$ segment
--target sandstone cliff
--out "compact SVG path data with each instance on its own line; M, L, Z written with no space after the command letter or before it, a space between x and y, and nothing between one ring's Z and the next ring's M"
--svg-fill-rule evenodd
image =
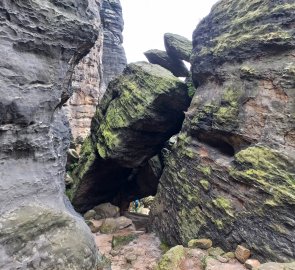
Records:
M295 38L295 6L293 0L279 1L273 0L263 1L223 0L214 6L209 16L202 20L193 35L192 73L194 83L198 88L186 116L181 132L166 161L152 213L152 228L156 231L170 244L185 243L191 238L210 237L215 244L232 251L237 244L245 244L258 256L264 259L287 261L295 258L295 208L295 138L294 134L295 118L295 72L294 60Z
M114 1L108 0L102 0L100 6L101 24L99 34L95 46L91 49L90 53L85 56L76 67L73 76L73 95L65 105L64 108L70 124L73 141L79 144L90 134L90 130L91 122L96 110L96 108L104 93L109 82L117 76L121 74L127 63L124 49L122 45L123 39L122 35L123 25L122 8L119 0Z
M53 1L39 0L1 0L0 5L0 47L1 51L0 68L0 161L0 228L0 269L95 269L99 258L90 231L82 220L72 209L64 195L64 182L66 155L65 154L69 144L69 130L60 107L71 96L71 77L75 66L81 58L87 54L96 41L99 27L99 11L97 1L91 0L80 1L72 0Z

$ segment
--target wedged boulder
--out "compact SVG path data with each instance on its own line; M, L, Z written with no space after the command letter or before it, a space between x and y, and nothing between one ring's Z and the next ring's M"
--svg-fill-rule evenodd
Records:
M82 212L90 209L99 203L107 201L111 202L117 197L117 206L122 202L122 197L126 197L125 191L137 189L136 179L145 179L141 176L137 177L142 169L158 178L161 173L161 168L157 169L153 166L148 165L148 160L158 153L167 139L179 131L184 117L184 113L190 102L187 86L167 70L157 65L143 62L128 65L122 76L111 82L93 121L93 129L92 138L88 138L82 147L79 165L74 171L75 187L72 193L72 201L76 209ZM142 197L151 195L143 192ZM127 208L132 197L127 202ZM156 166L161 167L161 163ZM155 188L155 183L151 183ZM126 205L121 207L126 208Z
M295 10L294 1L287 1L283 4L273 0L256 1L232 0L219 2L213 7L209 16L202 21L194 32L192 66L193 79L197 89L180 133L168 156L165 160L165 169L162 175L152 211L152 227L169 244L184 243L193 238L208 238L226 251L233 250L242 243L261 261L272 260L287 262L294 259L295 223L294 207L295 203L295 144L294 129L295 123L294 60L295 42L293 25Z
M164 42L167 54L172 57L177 59L184 60L188 62L190 62L190 58L192 51L192 41L182 36L176 34L170 33L165 33L164 36Z
M179 267L182 261L185 257L185 249L183 246L179 245L172 248L163 255L157 266L156 270L163 270L176 269L180 269Z
M139 62L128 65L122 76L112 82L109 86L107 95L102 102L103 107L107 101L107 107L103 108L97 113L100 124L96 132L98 153L104 159L111 159L117 161L121 166L132 168L139 166L153 156L158 153L165 141L178 131L184 118L184 112L187 108L190 102L186 85L175 77L168 71L156 65L143 62ZM108 97L112 95L111 99Z
M149 50L144 53L149 62L153 64L157 64L172 72L174 76L179 77L186 77L190 74L187 68L183 62L179 59L171 56L167 54L167 52L161 50L155 49L151 50Z

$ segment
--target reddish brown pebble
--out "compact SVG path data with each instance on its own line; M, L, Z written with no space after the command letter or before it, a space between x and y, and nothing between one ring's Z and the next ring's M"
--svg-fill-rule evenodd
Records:
M245 263L250 256L250 250L240 245L238 245L236 249L235 254L236 258L242 263Z

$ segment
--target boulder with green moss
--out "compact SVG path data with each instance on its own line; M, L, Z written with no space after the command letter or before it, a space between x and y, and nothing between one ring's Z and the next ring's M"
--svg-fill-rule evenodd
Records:
M135 195L145 197L151 194L137 188L139 181L141 186L151 186L154 194L158 179L162 171L160 162L152 157L159 153L165 142L173 135L179 132L184 118L184 112L188 108L190 101L186 84L174 76L167 70L159 66L144 62L129 64L121 76L110 83L93 120L92 135L83 144L78 165L73 172L75 183L72 189L72 202L77 210L83 212L102 202L111 201L118 205L124 196L129 203ZM143 176L142 170L153 176L153 183L142 183L150 179Z
M192 238L210 238L217 245L226 251L234 250L241 243L251 250L254 256L263 262L268 259L284 262L291 261L295 256L295 216L294 212L295 198L295 129L294 52L295 46L294 25L295 6L293 0L280 1L270 0L221 0L213 7L210 15L203 19L194 32L192 66L193 81L197 89L179 134L169 154L165 159L165 169L162 175L152 211L152 228L159 233L163 241L171 245L179 243L185 244Z
M137 238L138 236L137 234L130 232L129 234L115 235L113 235L112 240L112 247L113 249L117 249L128 244Z
M180 129L184 116L184 112L187 108L190 102L187 86L168 71L156 65L143 62L137 62L129 65L125 70L122 76L115 80L109 85L108 92L112 93L112 99L108 101L108 105L106 110L100 110L100 124L96 132L97 143L96 145L99 155L104 159L113 159L123 166L133 168L139 166L157 153L167 139L168 139Z
M172 248L163 255L158 264L156 270L168 270L175 269L175 270L179 269L179 267L181 263L185 258L185 249L183 246L179 245Z

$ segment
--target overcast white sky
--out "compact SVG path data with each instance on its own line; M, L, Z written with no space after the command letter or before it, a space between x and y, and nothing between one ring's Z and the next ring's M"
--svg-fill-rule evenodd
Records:
M199 21L209 13L211 8L218 0L121 0L125 25L123 34L124 36L124 46L126 53L128 62L147 60L142 53L150 49L164 49L164 44L163 37L164 33L169 32L181 35L191 39L193 32Z

